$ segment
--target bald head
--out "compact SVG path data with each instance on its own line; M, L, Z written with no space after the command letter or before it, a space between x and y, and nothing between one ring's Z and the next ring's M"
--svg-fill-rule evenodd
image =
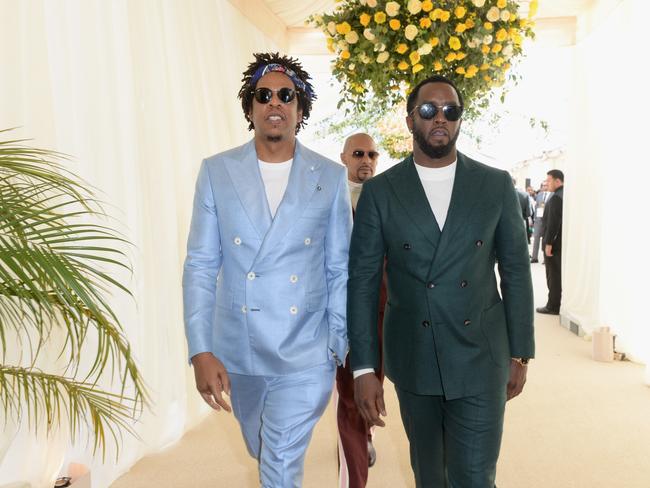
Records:
M345 141L343 151L340 156L341 160L348 170L348 179L353 182L358 183L362 183L366 180L374 176L377 164L378 156L377 148L375 143L371 136L365 133L357 133L348 137Z

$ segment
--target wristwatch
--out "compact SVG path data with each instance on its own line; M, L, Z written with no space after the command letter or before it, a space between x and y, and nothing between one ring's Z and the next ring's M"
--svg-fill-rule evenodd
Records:
M529 363L530 359L531 358L511 358L512 360L517 362L522 365L526 365Z

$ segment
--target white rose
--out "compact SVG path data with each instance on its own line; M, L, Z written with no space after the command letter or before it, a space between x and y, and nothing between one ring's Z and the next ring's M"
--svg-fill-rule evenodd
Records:
M421 11L422 5L421 1L419 0L409 0L407 7L410 13L414 15L419 13Z
M349 63L348 65L348 69L351 71L353 71L355 68L355 64L353 63Z
M500 18L503 22L507 22L510 18L511 15L509 11L505 10L502 10L500 14Z
M486 15L487 19L491 22L496 22L500 17L500 11L498 7L494 6L489 9L489 10Z
M478 44L476 40L474 39L471 40L467 42L467 46L472 49L476 48L477 44Z
M473 4L477 7L483 7L485 3L485 0L473 0Z
M508 58L512 56L514 51L513 46L514 45L508 44L502 51L502 53L504 57Z
M375 8L377 5L377 0L367 0L366 2L369 8Z
M384 51L379 54L376 59L378 63L383 63L388 60L389 56L389 53Z
M364 36L367 40L372 41L376 38L371 29L367 28L365 28L363 34Z
M416 26L412 24L409 24L405 29L404 34L407 40L413 40L417 35L418 34L418 30Z
M493 39L492 35L486 35L485 37L484 35L483 42L484 44L489 45L492 43Z
M359 41L359 37L356 31L349 31L345 36L345 40L350 44L354 44Z
M348 48L348 43L342 40L339 40L337 43L337 47L341 50L347 50Z
M426 55L430 54L433 48L433 46L429 43L425 43L418 49L418 53L421 55Z
M365 53L359 56L359 58L364 64L368 64L371 60Z
M365 5L366 5L366 0L359 0L359 2L362 6Z
M331 21L327 24L327 29L330 34L330 35L334 36L336 33L336 26L335 22Z
M383 43L377 43L376 45L375 43L374 51L377 52L381 52L385 51L386 47L387 46Z
M387 2L385 9L388 16L393 17L397 15L399 11L400 7L400 4L394 1L389 1L391 2Z

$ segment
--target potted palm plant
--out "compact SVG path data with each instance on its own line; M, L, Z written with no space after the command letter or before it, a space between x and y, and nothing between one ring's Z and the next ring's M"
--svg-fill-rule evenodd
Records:
M31 429L50 429L67 423L73 441L84 425L91 437L95 452L99 449L105 456L107 441L114 440L119 450L119 441L123 432L132 432L132 421L146 403L146 390L118 317L107 300L108 291L117 289L130 294L127 286L110 276L115 267L131 269L123 248L129 244L105 222L107 216L88 185L64 168L65 156L56 152L30 147L25 140L11 140L11 130L1 130L0 135L0 357L0 399L5 417L19 424L26 421ZM51 357L53 352L58 361L52 372L43 368L43 355Z

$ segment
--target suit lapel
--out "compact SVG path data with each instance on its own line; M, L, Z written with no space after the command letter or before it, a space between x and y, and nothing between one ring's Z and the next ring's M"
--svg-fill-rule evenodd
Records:
M440 239L441 232L438 224L432 211L416 169L411 155L401 163L402 167L399 171L395 171L388 174L390 184L399 201L414 224L434 246L437 246Z
M321 162L310 160L303 147L296 140L296 148L287 186L283 197L261 246L258 257L263 256L279 244L296 222L308 204L317 188L317 184L322 170Z
M240 159L226 159L225 165L241 203L252 224L261 239L267 234L271 224L271 216L265 191L259 168L258 158L255 150L254 141L251 141L243 147L243 157Z

